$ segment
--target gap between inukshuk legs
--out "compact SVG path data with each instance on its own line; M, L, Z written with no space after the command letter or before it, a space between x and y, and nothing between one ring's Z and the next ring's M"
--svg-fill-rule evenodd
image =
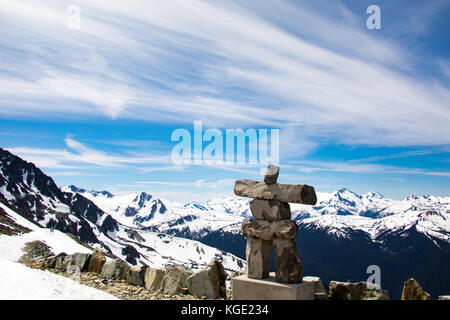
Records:
M279 173L279 166L269 165L265 173L264 182L259 182L251 180L239 180L235 181L234 193L239 196L254 198L250 203L251 212L255 219L245 219L242 225L242 232L247 237L246 258L249 278L262 279L269 278L271 249L273 244L274 250L276 281L286 283L302 283L302 262L298 252L295 240L298 230L297 224L291 220L291 214L289 202L296 203L315 205L317 200L314 188L307 185L289 185L276 183Z

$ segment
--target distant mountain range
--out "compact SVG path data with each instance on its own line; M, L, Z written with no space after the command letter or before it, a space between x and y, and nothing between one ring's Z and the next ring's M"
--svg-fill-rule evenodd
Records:
M343 188L331 193L318 193L318 202L315 206L291 205L292 217L299 225L298 247L303 260L305 274L320 276L326 284L331 280L362 282L370 276L366 272L368 265L380 266L382 287L390 292L393 298L400 298L403 282L413 276L434 296L450 293L450 197L422 196L410 196L403 200L388 199L375 192L359 195L347 189ZM246 241L240 230L242 219L251 216L248 199L233 197L199 202L181 203L159 199L146 192L117 196L107 191L93 191L71 186L59 189L52 180L32 164L1 150L0 192L10 203L19 208L31 219L47 227L54 225L78 236L82 241L101 244L116 254L132 259L136 255L136 262L145 260L148 255L143 244L136 240L142 235L169 235L168 241L176 242L183 238L201 242L209 248L214 247L229 263L229 269L243 268ZM199 256L193 256L191 261L198 261ZM158 243L151 248L158 251ZM122 252L134 252L127 255Z

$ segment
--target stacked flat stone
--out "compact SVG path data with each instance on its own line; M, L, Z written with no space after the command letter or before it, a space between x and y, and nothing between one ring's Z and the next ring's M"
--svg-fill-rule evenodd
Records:
M269 165L265 173L264 182L259 182L251 180L239 180L235 181L234 193L239 196L254 198L250 203L251 212L255 219L245 219L242 225L242 232L247 238L246 254L248 277L255 279L264 279L269 277L270 267L271 248L274 248L275 267L276 281L286 283L301 283L303 278L302 267L302 262L298 252L295 240L298 230L297 224L291 220L291 214L289 202L314 205L318 201L313 187L306 185L289 185L277 184L279 166Z

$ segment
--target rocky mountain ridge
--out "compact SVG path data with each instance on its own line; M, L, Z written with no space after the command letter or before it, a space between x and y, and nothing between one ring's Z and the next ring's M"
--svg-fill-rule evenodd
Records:
M199 242L149 230L145 230L121 224L114 217L100 209L96 204L79 193L63 192L54 182L52 178L46 175L32 163L27 162L5 150L0 149L0 194L9 213L9 218L14 217L18 219L24 218L32 222L41 228L55 229L64 233L71 234L87 245L100 248L109 254L122 259L133 265L140 264L157 267L172 263L182 264L195 270L205 266L213 256L220 260L228 270L236 271L245 268L245 261L221 250L210 247ZM109 197L106 192L102 196Z

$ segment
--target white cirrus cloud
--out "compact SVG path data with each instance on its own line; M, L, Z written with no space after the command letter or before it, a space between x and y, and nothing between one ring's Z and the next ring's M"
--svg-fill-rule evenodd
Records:
M253 126L286 127L301 133L302 139L287 134L285 144L294 150L302 147L311 151L317 144L329 142L384 146L441 145L450 143L450 86L436 75L424 77L415 63L421 59L401 44L385 36L374 36L361 27L360 18L350 11L341 3L299 1L294 5L287 1L265 1L264 6L258 2L181 0L153 1L130 1L125 4L118 1L77 1L82 17L82 30L69 30L64 26L67 18L64 4L58 1L3 0L0 9L3 23L0 33L4 49L0 71L0 114L10 117L56 116L76 114L175 123L188 123L201 119L206 125L220 127ZM433 19L434 8L423 19ZM440 59L439 64L447 66L447 61Z

